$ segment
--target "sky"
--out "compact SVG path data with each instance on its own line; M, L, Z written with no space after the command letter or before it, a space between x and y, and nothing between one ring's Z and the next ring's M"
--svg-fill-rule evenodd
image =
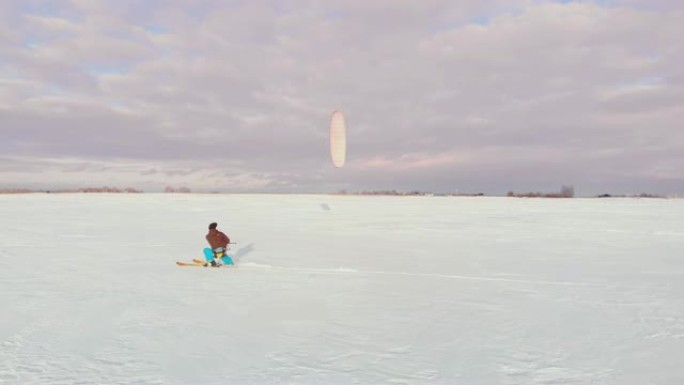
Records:
M607 0L597 1L484 0L265 1L181 1L5 0L0 3L0 187L57 188L100 186L132 187L146 191L161 191L166 187L187 187L195 191L256 192L321 192L387 190L500 194L533 191L552 192L571 184L578 194L684 194L684 48L684 2L676 0ZM347 164L338 170L329 162L329 117L335 109L344 112L347 124Z

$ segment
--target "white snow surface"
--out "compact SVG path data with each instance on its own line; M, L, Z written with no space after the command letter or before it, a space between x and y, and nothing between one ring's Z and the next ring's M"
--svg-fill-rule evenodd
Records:
M531 199L480 197L404 197L303 195L139 194L26 194L0 196L0 384L471 384L684 384L684 199ZM236 268L178 267L175 261L202 257L207 225L214 220L236 242L231 251L238 263Z

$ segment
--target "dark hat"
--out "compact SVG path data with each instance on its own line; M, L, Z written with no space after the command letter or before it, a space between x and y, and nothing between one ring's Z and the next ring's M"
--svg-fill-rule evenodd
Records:
M215 222L213 222L209 224L208 228L211 230L212 229L216 229L217 227L217 223Z

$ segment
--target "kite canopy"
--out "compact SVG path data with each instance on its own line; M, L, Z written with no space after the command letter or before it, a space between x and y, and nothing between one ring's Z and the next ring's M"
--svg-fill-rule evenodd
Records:
M344 166L346 158L346 126L343 114L339 111L334 111L330 119L330 154L332 162L334 166L340 168Z

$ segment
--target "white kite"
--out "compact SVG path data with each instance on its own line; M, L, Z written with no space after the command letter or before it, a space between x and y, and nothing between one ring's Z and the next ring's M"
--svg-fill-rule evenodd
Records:
M346 158L346 126L343 114L339 111L334 111L330 119L330 154L332 162L336 168L340 168L344 166Z

